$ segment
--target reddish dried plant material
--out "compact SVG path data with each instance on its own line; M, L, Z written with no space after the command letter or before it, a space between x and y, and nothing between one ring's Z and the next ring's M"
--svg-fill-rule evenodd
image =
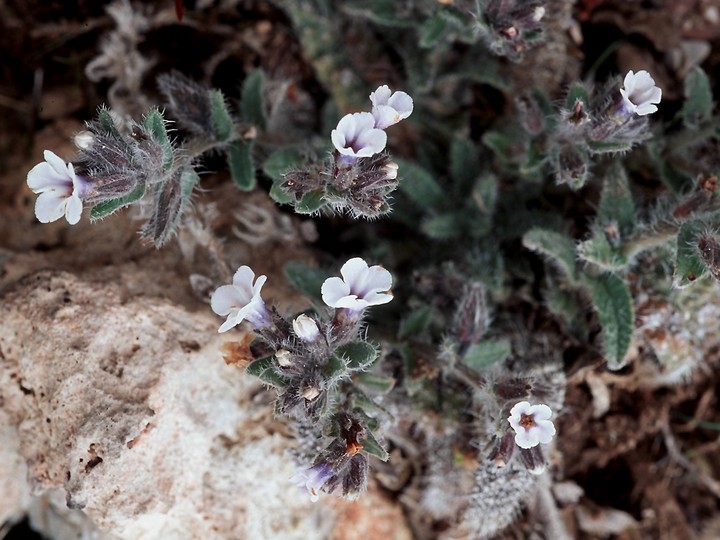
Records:
M183 7L182 0L175 0L175 9L177 17L179 21L182 21L183 17Z
M232 365L244 369L255 359L250 347L254 337L252 333L247 333L242 337L241 341L226 342L222 344L220 350L224 360L227 365Z

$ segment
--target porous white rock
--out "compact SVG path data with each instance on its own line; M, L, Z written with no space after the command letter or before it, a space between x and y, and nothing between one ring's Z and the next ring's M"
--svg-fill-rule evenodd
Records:
M331 498L327 504L314 506L305 498L299 497L289 480L296 468L285 452L292 441L273 414L268 392L237 368L225 365L218 350L227 336L217 336L215 317L209 309L194 312L157 297L129 297L118 284L80 279L69 273L42 271L22 279L4 293L0 305L0 413L3 441L0 471L0 521L27 510L29 495L39 496L52 490L62 490L70 507L82 510L98 528L100 538L171 539L282 538L286 539L343 538L333 527L346 502ZM393 522L401 523L399 508L393 511L391 503L370 492Z

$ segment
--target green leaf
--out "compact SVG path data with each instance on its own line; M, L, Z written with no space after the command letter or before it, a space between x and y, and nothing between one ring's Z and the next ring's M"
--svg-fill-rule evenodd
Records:
M580 243L577 249L578 256L584 260L593 263L601 268L612 272L625 269L630 263L629 256L624 252L620 242L612 244L601 227L593 227L593 234L591 238Z
M266 124L265 109L263 92L264 90L264 73L260 68L248 73L242 85L241 96L241 108L242 116L245 121L253 124L259 127L264 128Z
M98 122L103 131L108 134L117 139L123 139L119 132L110 112L106 107L100 107L98 111Z
M592 154L624 153L632 149L632 145L630 142L616 141L595 141L591 140L587 142Z
M482 140L483 144L491 150L502 164L509 161L509 157L513 155L514 151L513 143L513 139L502 133L494 131L488 131L483 135Z
M277 388L286 388L290 381L285 377L277 372L275 368L276 361L273 355L265 358L253 361L246 369L246 373L250 375L258 378L263 382Z
M695 282L706 274L707 268L699 256L697 247L699 238L705 229L705 225L699 221L691 221L683 224L680 230L677 238L676 257L673 281L674 287L681 289L687 287Z
M400 339L404 339L408 337L416 337L425 333L431 322L433 314L431 306L423 306L412 311L407 317L402 320L399 327L398 336Z
M265 161L263 165L263 172L270 178L275 181L280 181L284 180L283 175L290 169L303 163L304 157L301 151L295 147L286 147L271 154Z
M450 151L450 174L453 181L456 185L460 187L460 192L465 193L473 186L480 173L480 163L476 146L472 141L466 138L455 138L452 143Z
M438 12L437 12L429 18L420 26L419 31L420 39L419 44L421 48L428 49L434 49L443 41L447 38L449 31L449 21Z
M481 371L487 367L497 363L502 362L508 358L511 352L511 345L509 341L504 339L486 340L471 346L466 353L462 360L464 364L477 371Z
M243 191L250 191L254 189L256 185L256 180L254 163L252 157L252 142L242 140L238 140L228 147L227 157L232 179L236 186Z
M378 394L387 394L393 389L397 381L393 377L364 372L362 372L354 376L354 380L360 385Z
M326 273L318 269L301 262L292 261L286 264L283 269L286 279L294 288L312 299L321 300L321 287L327 277Z
M488 173L482 176L477 180L472 193L472 199L480 215L476 218L471 231L472 236L479 237L488 233L491 227L497 199L498 187L498 179L494 174Z
M616 223L623 238L629 235L634 231L636 218L635 208L627 174L624 167L618 163L614 163L607 172L603 181L603 188L598 210L598 221L604 225Z
M443 189L436 181L432 174L423 168L409 161L398 159L394 160L399 163L399 175L401 179L399 183L399 189L403 192L414 202L422 208L426 210L433 208L438 208L447 204L447 200L446 195Z
M337 357L341 357L346 360L348 369L355 371L363 371L369 368L379 357L378 352L372 344L364 341L352 341L339 346L333 354Z
M345 0L342 4L342 9L345 13L354 17L360 17L365 18L379 25L393 27L412 27L416 22L410 18L405 16L399 16L396 12L396 2L384 0L362 0L354 2Z
M326 204L323 191L311 191L304 194L300 200L295 205L295 212L302 214L312 214L320 210Z
M295 202L295 196L291 194L286 192L282 187L283 180L273 182L269 192L270 197L276 202L280 204L287 204Z
M589 104L589 95L587 89L583 83L575 81L570 87L566 99L565 108L569 111L573 110L577 101L581 101L584 105L584 109L587 111Z
M443 214L423 220L420 227L423 232L430 237L437 240L445 240L458 237L466 231L459 217L455 212L451 214Z
M163 148L164 159L163 166L163 171L167 172L172 168L174 160L173 148L168 135L165 124L165 120L159 110L152 108L145 117L143 124L145 128L149 133L151 138Z
M576 265L577 255L575 245L572 239L562 234L549 230L538 228L534 228L527 232L523 237L523 245L527 248L533 251L538 252L550 258L563 270L565 274L572 283L577 282L577 272Z
M233 131L233 121L227 106L224 94L219 90L209 90L209 94L211 109L211 120L213 128L214 136L217 141L224 142L231 138Z
M323 368L323 374L329 379L338 379L342 377L347 371L347 367L345 363L342 359L337 356L334 356L329 359L327 363Z
M585 282L590 291L592 300L597 311L602 329L601 333L604 353L609 369L614 370L622 368L625 364L625 357L629 348L634 328L634 318L632 306L632 298L627 284L615 274L606 273L596 277L585 276Z
M360 442L366 452L377 457L383 461L387 461L389 459L389 455L385 449L380 444L371 432L368 429L367 433L367 437Z
M90 220L96 220L105 217L126 206L127 206L143 197L145 193L145 182L138 182L137 186L128 194L120 198L104 201L96 205L91 209L90 216Z
M683 105L681 112L685 126L691 129L698 129L702 123L706 121L711 117L713 108L713 103L711 86L708 77L702 69L696 66L687 75L684 82L684 91L686 100Z

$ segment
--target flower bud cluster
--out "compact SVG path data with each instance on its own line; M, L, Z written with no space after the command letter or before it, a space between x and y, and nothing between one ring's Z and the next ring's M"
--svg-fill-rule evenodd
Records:
M352 497L362 492L366 486L368 462L363 449L363 441L371 435L361 419L370 417L363 411L356 411L352 404L353 376L369 369L378 357L376 347L366 341L362 326L363 314L368 307L392 301L392 275L380 266L369 267L362 258L352 258L341 267L341 277L327 278L321 288L322 300L332 311L316 314L301 314L289 320L279 315L275 309L267 306L260 295L267 276L256 276L248 266L239 267L231 284L219 287L212 295L211 306L215 313L227 319L218 330L223 334L244 321L251 325L256 337L256 343L249 347L250 363L247 370L277 389L276 412L317 430L320 436L330 436L333 442L315 459L313 467L297 476L295 480L304 486L314 500L321 487L328 493L341 486L343 496Z
M300 489L307 492L313 502L318 500L320 491L332 494L336 489L341 488L343 497L354 500L366 490L369 464L367 457L362 451L363 447L360 442L365 434L365 429L359 419L351 414L339 413L331 422L338 434L334 439L320 454L316 459L316 463L310 469L298 471L291 479Z
M398 165L384 151L387 141L385 129L408 117L413 111L413 100L406 92L393 91L386 85L382 85L370 94L373 112L359 112L345 115L331 133L331 139L335 149L331 159L323 166L313 164L301 169L291 170L286 173L281 187L284 192L293 196L296 206L302 203L306 195L314 193L333 209L339 212L349 211L354 217L374 218L389 212L389 194L397 188Z
M546 12L544 0L488 0L481 14L479 25L481 36L493 53L517 61L521 60L525 51L543 40L543 31L542 22Z
M635 145L646 140L651 136L646 116L656 111L663 94L648 72L643 70L636 73L630 70L625 77L622 87L618 88L617 81L610 83L604 90L593 92L582 83L576 83L570 87L564 108L553 118L542 118L541 108L531 97L522 98L517 102L522 115L521 122L530 136L538 142L538 147L547 148L547 159L559 184L567 184L576 189L582 187L588 179L593 155L627 152Z

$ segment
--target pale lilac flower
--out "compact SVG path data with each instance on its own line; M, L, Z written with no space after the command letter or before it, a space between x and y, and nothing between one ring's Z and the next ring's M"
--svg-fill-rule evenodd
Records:
M515 437L515 441L518 446L524 449L532 448L536 446L540 443L549 443L552 439L556 432L555 427L550 419L552 416L552 411L548 406L543 404L533 405L526 401L522 401L512 407L508 421L516 433Z
M69 224L74 225L80 220L83 205L82 198L86 196L89 190L89 182L84 178L75 174L72 163L66 163L59 157L51 151L45 149L44 154L45 162L38 164L30 170L27 176L27 184L33 192L40 194L35 204L35 214L38 220L43 223L53 222L65 216Z
M375 120L375 128L384 129L391 126L408 117L413 112L413 99L406 93L401 91L397 91L393 93L387 85L382 85L370 94L370 99L373 105L372 114Z
M211 308L216 314L227 317L226 321L220 326L218 333L225 332L245 320L258 327L266 326L269 322L269 313L260 295L262 287L267 279L265 275L259 276L253 285L255 274L248 266L241 266L234 275L232 285L225 285L218 288L211 297Z
M309 343L315 342L319 335L320 331L314 319L304 314L297 316L292 322L294 333L303 341Z
M384 131L375 128L375 119L372 114L365 112L347 114L339 122L336 129L331 131L331 139L335 147L341 154L352 158L369 157L382 151L386 147L387 136Z
M662 96L662 92L660 88L656 86L654 80L647 71L642 70L635 73L631 70L626 75L624 81L624 88L620 89L623 101L623 105L624 111L631 114L634 113L640 116L648 115L657 111L657 106L655 105L660 103Z
M336 308L347 308L354 311L359 311L369 306L384 304L391 301L393 297L392 293L389 291L392 285L392 277L390 272L380 266L369 267L362 258L356 257L347 261L341 269L342 278L334 277L328 278L323 284L321 290L323 300L328 306Z
M335 475L332 468L327 462L323 462L306 470L300 471L294 475L290 480L302 490L306 490L312 502L316 502L319 497L319 492L323 485Z

